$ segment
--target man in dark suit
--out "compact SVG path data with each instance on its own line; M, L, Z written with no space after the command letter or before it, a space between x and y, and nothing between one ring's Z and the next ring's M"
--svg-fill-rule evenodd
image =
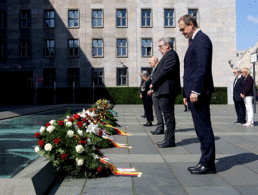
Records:
M196 166L187 168L191 174L203 174L216 173L215 160L215 145L214 136L211 124L210 113L210 99L214 89L212 74L212 44L208 36L198 29L197 23L194 17L188 14L181 17L178 22L181 33L186 37L184 38L189 38L189 46L184 59L184 92L183 96L184 104L190 107L195 128L196 133L201 144L201 152L202 154L199 162Z
M152 83L151 88L153 87L154 92L158 95L158 103L161 110L163 114L167 129L165 133L165 137L163 141L157 143L159 148L171 147L175 147L175 126L174 105L176 96L181 92L180 81L180 64L178 56L176 52L172 48L172 42L170 38L163 38L159 40L159 50L163 56L154 71L152 78Z
M241 87L243 82L245 78L241 75L241 69L239 68L234 68L233 72L236 77L233 84L233 97L235 108L237 115L237 121L234 123L245 124L246 122L245 118L246 116L246 110L244 100L240 95L241 91Z

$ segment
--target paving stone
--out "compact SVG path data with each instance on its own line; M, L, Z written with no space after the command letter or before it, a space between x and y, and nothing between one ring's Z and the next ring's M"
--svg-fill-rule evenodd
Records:
M178 181L169 168L166 164L162 163L132 163L130 164L134 167L137 167L138 170L143 173L141 177L140 178L136 177L133 177L134 184L135 188L137 186L157 186L161 187L162 186L167 187L176 186L180 186L179 182Z
M86 186L84 190L83 191L82 195L86 194L89 195L134 195L133 190L131 187L121 186L123 187L119 186L111 187L107 186L103 187L99 186Z
M227 186L203 186L199 187L185 187L186 190L189 195L220 195L225 194L236 195L240 195L234 188Z
M129 136L128 139L129 145L132 146L133 146L130 150L130 154L158 154L158 150L157 149L152 142L148 137L142 137Z
M187 195L187 194L183 188L184 187L178 186L169 187L149 186L136 186L135 189L135 195L153 195L151 194L160 195Z
M242 195L257 195L258 193L258 186L249 186L245 185L245 186L240 185L238 186L232 186Z

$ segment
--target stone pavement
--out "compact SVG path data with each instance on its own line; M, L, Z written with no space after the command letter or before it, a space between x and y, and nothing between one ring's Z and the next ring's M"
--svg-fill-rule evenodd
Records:
M188 166L196 165L200 157L200 145L195 133L190 112L183 112L185 106L181 105L176 105L176 147L159 149L155 143L162 140L164 135L158 135L154 136L149 132L155 129L155 126L145 128L142 124L146 123L146 119L140 117L143 113L143 105L116 105L114 109L119 113L118 122L121 126L120 129L128 132L133 135L128 137L115 136L117 142L122 143L127 143L132 147L131 149L111 148L102 150L106 156L110 158L117 167L134 167L144 174L139 178L135 177L111 176L106 178L90 179L65 179L54 184L48 194L65 195L80 195L84 194L91 195L146 195L169 195L173 194L178 195L183 195L187 194L196 195L219 195L226 194L235 195L239 194L258 195L258 122L255 122L255 127L249 128L232 124L237 119L233 105L211 105L211 112L212 124L216 141L216 160L217 174L207 175L191 175L187 170ZM257 120L258 114L254 114L254 119Z

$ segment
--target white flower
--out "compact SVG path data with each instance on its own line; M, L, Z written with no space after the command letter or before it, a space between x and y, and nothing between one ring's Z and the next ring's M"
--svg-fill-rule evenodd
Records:
M85 160L76 158L76 162L78 166L82 166L84 162L84 161Z
M97 116L94 111L90 112L88 109L85 113L87 113L90 117L92 119L96 116Z
M83 131L79 129L78 131L77 131L80 136L83 136Z
M50 134L55 128L55 127L51 125L47 127L47 130Z
M43 125L40 129L40 133L43 133L46 129Z
M90 123L90 125L88 125L86 132L88 133L92 133L96 134L96 130L98 129L98 124L95 125L94 123Z
M52 149L52 145L49 143L47 143L44 147L45 150L47 151L51 151Z
M88 137L87 141L87 145L91 145L91 141Z
M82 145L77 145L76 147L76 151L77 153L81 153L85 150L84 149Z
M68 119L64 119L65 124L67 121L68 123Z
M70 130L69 129L67 133L68 137L72 138L74 135L74 131Z
M56 120L51 120L49 123L52 125L56 123Z
M38 146L35 147L35 152L38 153L39 153L40 149L40 147Z
M73 125L71 121L67 121L69 122L66 122L66 126L71 127Z
M90 155L92 155L94 159L99 159L99 156L93 153Z
M68 114L66 117L67 119L71 118Z

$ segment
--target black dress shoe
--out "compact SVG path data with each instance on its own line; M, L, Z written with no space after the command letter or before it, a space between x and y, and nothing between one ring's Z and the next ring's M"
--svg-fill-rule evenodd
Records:
M240 124L245 124L246 122L247 121L244 121L240 122Z
M187 112L187 110L184 110L184 112Z
M146 126L152 126L152 122L147 122L148 123L142 125Z
M190 170L190 173L193 174L216 174L216 167L212 167L212 168L202 165L203 166L200 166L194 169Z
M190 171L199 167L203 165L200 164L195 165L197 166L192 167L188 167L188 171Z
M165 142L161 144L158 144L158 147L161 148L174 147L175 147L175 143L171 143Z
M145 117L147 116L143 115L140 117L147 118Z
M165 143L165 140L164 140L160 142L156 142L157 146L158 145Z
M164 134L164 131L155 131L151 134L153 135L157 135Z

